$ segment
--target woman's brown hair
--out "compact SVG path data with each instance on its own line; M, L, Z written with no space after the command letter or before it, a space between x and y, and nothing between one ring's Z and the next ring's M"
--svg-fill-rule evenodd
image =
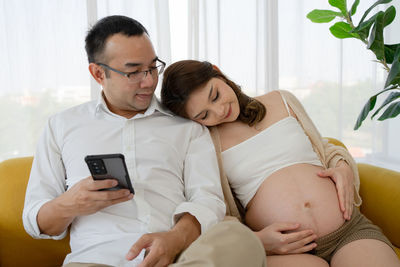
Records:
M266 109L264 105L259 101L244 94L239 86L229 79L217 68L207 61L202 62L193 60L182 60L171 65L164 71L161 93L161 102L174 113L185 118L189 118L185 108L188 99L191 93L203 86L212 78L220 78L232 88L238 98L240 109L239 120L251 126L252 126L259 122L265 117Z

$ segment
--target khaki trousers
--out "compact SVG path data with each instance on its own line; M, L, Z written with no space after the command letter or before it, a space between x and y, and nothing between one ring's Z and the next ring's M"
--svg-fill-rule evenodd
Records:
M214 226L202 235L185 250L179 257L177 261L169 266L170 267L236 267L266 267L266 256L265 251L261 242L255 234L249 229L238 221L224 221ZM69 263L63 267L110 267L109 265L86 263Z

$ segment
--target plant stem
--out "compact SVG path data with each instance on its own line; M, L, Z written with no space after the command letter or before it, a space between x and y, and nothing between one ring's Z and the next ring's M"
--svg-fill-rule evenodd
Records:
M345 18L347 22L351 27L353 29L357 28L353 24L350 13L347 10ZM383 67L388 73L390 70L390 69L386 62L386 60L378 60L377 58L377 62L383 65ZM364 38L360 38L360 39L364 44L368 45L368 41Z

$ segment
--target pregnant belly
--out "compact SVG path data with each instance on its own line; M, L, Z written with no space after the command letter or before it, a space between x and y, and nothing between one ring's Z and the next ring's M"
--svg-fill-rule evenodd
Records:
M335 185L331 179L318 177L317 173L322 167L306 164L297 164L279 170L270 175L261 185L247 207L245 220L247 225L255 231L258 231L271 224L277 222L291 222L301 224L298 230L307 229L311 229L320 237L332 232L340 227L344 222L343 216L340 210L338 198Z

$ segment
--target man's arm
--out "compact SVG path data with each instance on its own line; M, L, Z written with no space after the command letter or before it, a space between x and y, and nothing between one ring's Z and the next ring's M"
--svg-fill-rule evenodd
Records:
M208 129L200 124L194 123L192 133L191 141L188 147L184 163L184 193L187 200L179 204L176 208L174 214L175 224L182 214L189 213L195 217L201 226L201 233L203 233L212 226L223 220L226 212L226 208L222 191L219 169L215 148L210 135Z
M100 209L113 204L125 201L132 198L129 194L129 190L109 191L97 191L98 189L112 187L112 180L94 181L90 176L77 183L65 192L66 184L65 176L66 172L62 159L61 140L54 129L63 129L57 123L55 118L51 117L48 122L39 140L31 171L26 193L23 215L23 221L24 227L28 234L36 238L47 238L60 239L64 237L67 228L76 216L93 213Z
M37 216L37 223L41 233L52 236L56 236L63 233L77 216L92 214L108 206L129 200L133 198L128 189L124 189L113 191L98 191L99 189L110 188L117 185L117 181L109 179L107 180L95 180L91 177L87 177L73 186L71 189L54 199L45 203L40 209Z
M215 150L207 128L193 122L193 129L184 162L184 171L183 176L185 201L179 204L172 215L175 226L169 232L147 234L141 237L131 248L126 257L127 260L131 260L138 256L143 248L150 252L139 267L156 266L166 266L173 262L176 256L189 246L199 235L224 218L226 208L224 202Z
M200 234L201 228L199 223L195 217L188 213L185 213L171 230L167 232L146 234L141 237L131 248L126 256L126 260L131 260L137 257L143 249L146 249L146 253L147 255L140 266L166 266L174 262L176 256L188 247L193 241L197 239Z

